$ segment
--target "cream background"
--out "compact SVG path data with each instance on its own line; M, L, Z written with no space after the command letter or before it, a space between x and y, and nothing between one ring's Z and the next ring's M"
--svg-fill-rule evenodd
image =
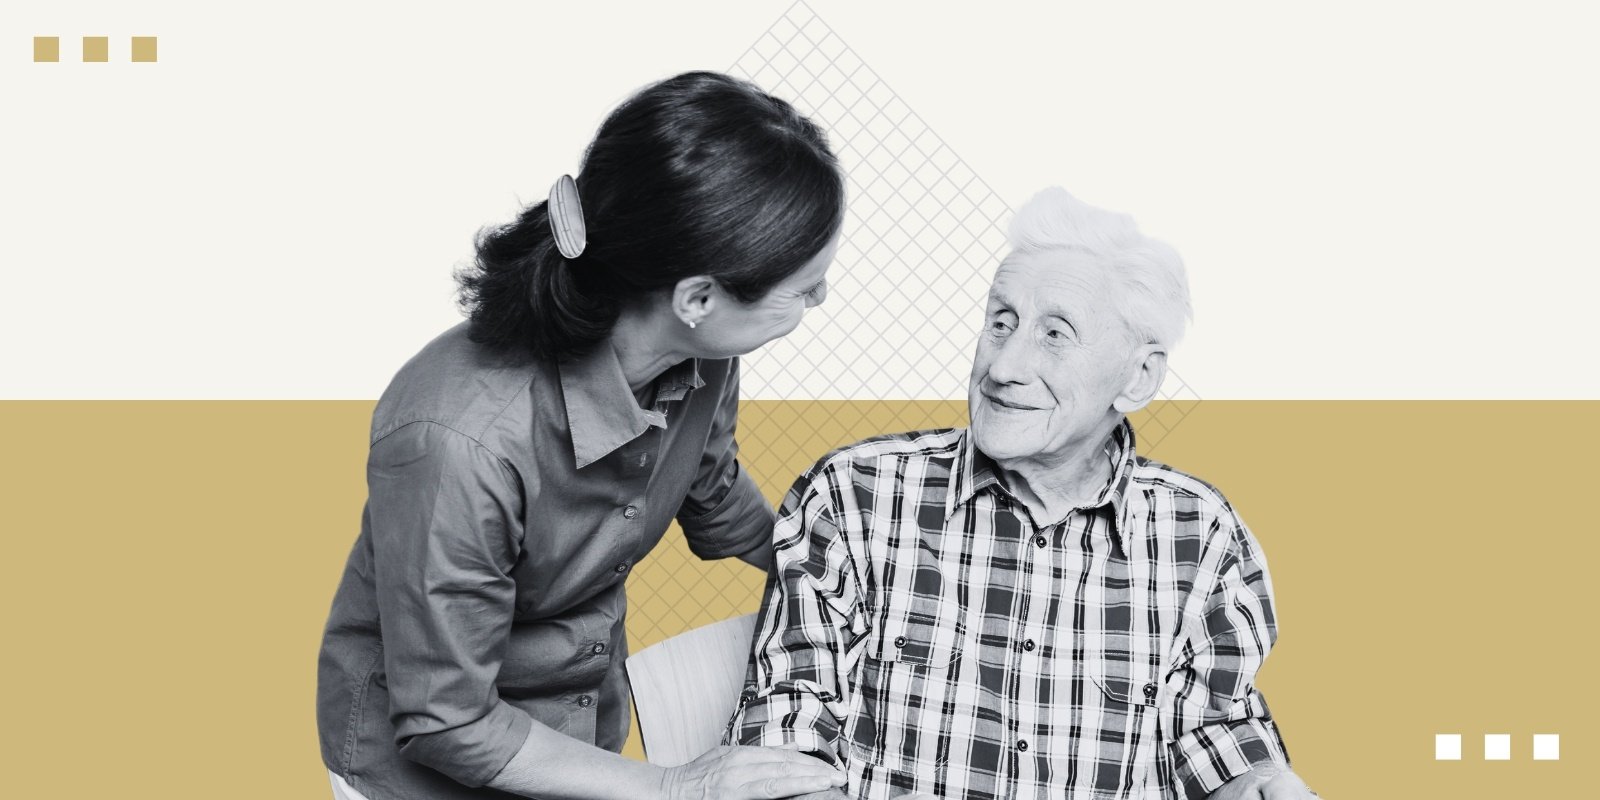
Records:
M1174 364L1200 398L1600 398L1600 373L1579 364L1595 343L1587 312L1596 289L1600 114L1594 101L1596 10L1584 2L1098 3L990 1L979 4L813 1L809 5L1006 202L1019 205L1041 184L1061 183L1091 202L1129 212L1188 258L1198 322ZM577 169L581 148L606 110L641 83L689 68L727 69L790 5L784 2L378 4L289 1L252 6L191 2L12 2L0 7L0 77L7 117L0 131L0 349L0 398L372 398L417 346L456 319L447 270L469 254L471 233L541 196L556 175ZM111 64L77 63L82 35L112 36ZM127 63L129 35L159 36L160 64ZM63 63L30 63L33 35L61 35ZM835 295L829 304L878 301Z

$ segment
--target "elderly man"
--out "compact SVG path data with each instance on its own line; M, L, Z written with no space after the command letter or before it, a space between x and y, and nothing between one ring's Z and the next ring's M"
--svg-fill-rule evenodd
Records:
M776 562L758 627L746 690L727 733L730 743L797 746L846 770L849 797L871 800L929 795L941 798L1186 798L1293 800L1313 796L1292 772L1276 726L1253 680L1277 634L1270 581L1259 545L1219 490L1198 479L1138 455L1127 415L1147 405L1163 383L1168 355L1189 314L1182 261L1170 247L1141 235L1129 217L1086 206L1058 188L1036 196L1013 221L1010 252L994 276L969 385L971 427L874 438L830 453L800 477L783 504L776 532Z

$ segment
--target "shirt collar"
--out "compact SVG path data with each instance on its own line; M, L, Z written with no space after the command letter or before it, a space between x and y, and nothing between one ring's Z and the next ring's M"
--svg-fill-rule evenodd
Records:
M581 469L599 460L642 434L651 426L666 428L663 403L682 399L691 390L705 385L698 371L698 360L689 359L670 368L656 379L654 409L640 408L627 382L615 352L608 344L603 343L583 354L559 363L558 368L576 466Z
M1125 536L1129 529L1125 516L1127 506L1126 497L1135 466L1136 452L1134 430L1126 418L1112 432L1110 457L1115 467L1112 476L1095 501L1085 508L1097 508L1110 505L1116 543L1126 558L1131 553ZM963 506L971 501L980 493L992 487L1001 492L1006 491L998 476L997 469L991 459L976 448L969 429L962 434L958 443L944 510L946 523Z

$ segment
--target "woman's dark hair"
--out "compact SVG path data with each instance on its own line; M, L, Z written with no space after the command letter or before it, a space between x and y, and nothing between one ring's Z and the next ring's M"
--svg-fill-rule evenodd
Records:
M613 111L601 126L576 177L587 231L587 247L577 259L564 259L554 245L544 200L524 210L513 223L479 232L475 265L457 275L473 341L499 348L523 348L537 355L560 357L585 350L608 337L624 304L654 292L669 289L685 276L708 275L742 302L754 302L817 255L840 227L844 208L843 175L821 129L786 103L741 80L711 72L690 72L645 87Z

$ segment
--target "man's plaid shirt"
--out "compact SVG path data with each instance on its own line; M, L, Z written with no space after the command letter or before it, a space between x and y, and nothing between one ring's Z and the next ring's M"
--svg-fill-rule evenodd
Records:
M846 767L853 798L884 800L914 791L946 798L1200 798L1259 762L1289 763L1278 732L1253 680L1276 636L1270 580L1259 545L1220 492L1198 479L1135 454L1132 429L1125 421L1112 437L1113 477L1096 502L1039 528L961 428L874 438L831 453L800 477L779 510L776 563L758 624L746 689L728 729L727 741L750 745L798 744Z

